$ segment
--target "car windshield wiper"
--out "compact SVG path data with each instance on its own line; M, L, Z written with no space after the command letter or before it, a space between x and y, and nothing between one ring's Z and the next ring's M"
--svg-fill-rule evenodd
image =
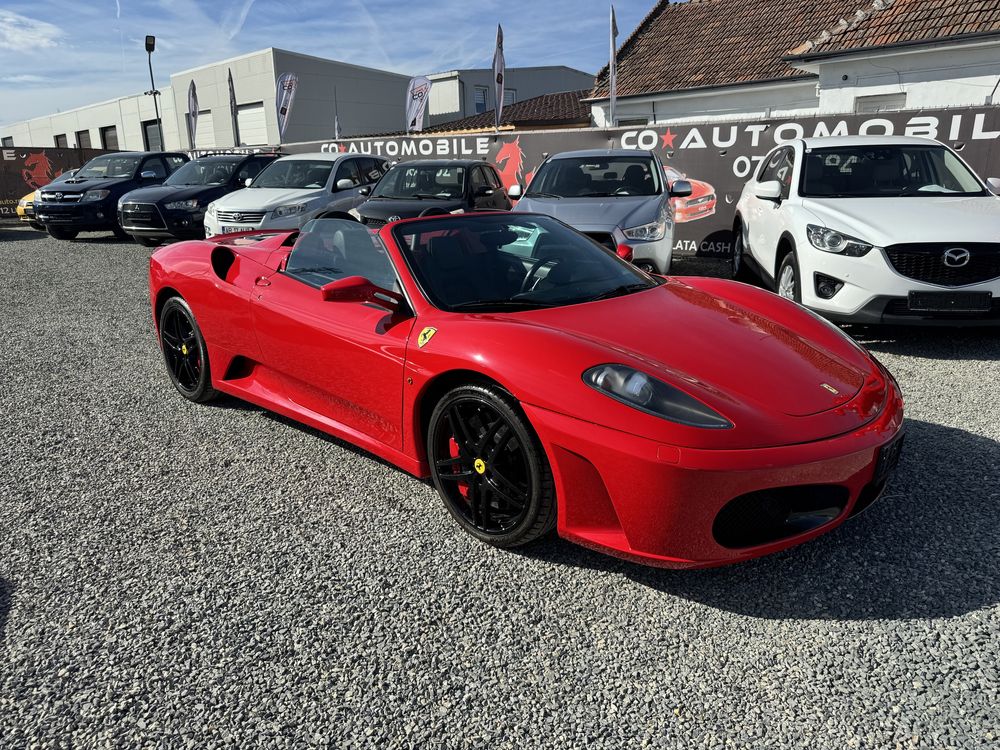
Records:
M489 307L531 309L538 308L555 307L560 305L554 303L550 303L534 300L498 299L494 300L474 300L449 306L452 311L465 310L471 310Z
M577 197L612 197L616 194L606 192L588 192L580 195Z
M369 196L373 199L378 199L401 200L405 200L409 198L409 196L402 196L390 195L380 194L382 195L377 195Z
M443 197L441 195L421 193L418 193L413 196L419 199L448 200L452 199L450 195Z
M586 300L587 301L595 301L628 295L634 292L655 287L647 282L640 282L638 283L628 284L619 286L601 293Z
M524 197L540 197L560 199L564 196L562 196L544 192L531 191L524 194Z

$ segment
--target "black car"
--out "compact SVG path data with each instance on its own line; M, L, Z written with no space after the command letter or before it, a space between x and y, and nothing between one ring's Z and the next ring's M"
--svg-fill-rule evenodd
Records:
M393 220L425 215L490 210L509 211L512 205L494 165L474 160L418 160L400 163L392 167L369 193L369 199L351 212L358 220L372 228L378 228Z
M232 154L207 156L190 161L175 172L161 185L136 189L124 195L118 202L118 217L120 226L141 244L151 247L159 244L163 238L196 239L204 236L204 214L209 203L229 193L242 188L268 164L278 157L272 154Z
M80 231L111 231L122 240L128 236L118 223L117 204L120 197L138 187L159 184L190 159L184 153L146 152L117 152L96 157L85 164L71 179L41 188L40 201L35 207L36 219L43 224L50 235L58 239L74 239Z

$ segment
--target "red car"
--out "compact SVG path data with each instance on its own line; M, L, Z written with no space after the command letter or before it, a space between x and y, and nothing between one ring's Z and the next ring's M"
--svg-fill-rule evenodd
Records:
M748 285L711 278L666 278L647 275L553 218L532 214L489 213L427 217L389 223L376 234L347 219L317 219L297 231L259 232L174 244L156 251L149 264L154 319L170 378L182 396L204 402L221 390L349 441L419 477L431 476L447 508L464 529L480 540L504 547L528 543L555 528L566 539L642 563L675 567L711 566L752 558L803 542L832 529L879 497L899 455L903 407L899 389L887 370L842 332L790 301Z
M674 213L674 223L683 223L711 216L715 213L717 200L714 187L707 182L690 179L686 175L671 167L664 167L664 173L669 186L678 180L686 180L691 186L691 192L689 196L672 198L671 203Z

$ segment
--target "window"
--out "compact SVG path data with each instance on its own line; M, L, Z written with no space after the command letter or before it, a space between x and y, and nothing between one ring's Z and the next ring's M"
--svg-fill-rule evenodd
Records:
M360 170L363 184L372 184L378 181L388 168L388 162L380 159L370 158L360 159Z
M117 131L115 126L107 126L99 129L102 148L106 150L119 150Z
M484 167L487 179L493 188L498 189L502 188L503 186L501 181L495 170L491 167Z
M166 168L162 160L158 156L144 161L140 172L145 172L149 171L153 172L158 179L162 179L166 178L167 174Z
M13 137L2 137L2 147L13 147L14 143L13 142Z
M537 193L547 193L562 197L602 197L616 195L656 195L662 191L656 162L648 156L608 157L595 156L591 157L571 157L550 159L541 166L532 180L527 196Z
M287 261L284 273L307 284L319 287L336 280L353 276L361 276L382 289L397 290L396 274L391 262L379 238L358 222L338 219L318 219L305 223Z
M333 161L288 158L275 160L266 166L255 179L251 188L320 189L325 187L334 165Z
M240 169L237 175L237 181L240 185L244 184L246 180L254 178L270 160L267 160L254 158L247 161Z
M492 187L489 183L483 169L481 168L476 168L472 170L470 177L473 195L481 188L488 188Z
M372 193L372 197L412 198L423 196L429 196L442 199L458 199L466 195L465 180L466 172L465 167L441 166L431 163L412 162L400 164L389 170Z
M516 90L512 89L504 89L504 106L506 106L514 104L516 100Z
M360 159L351 159L342 160L338 167L334 182L334 189L339 181L345 179L351 180L352 184L355 186L362 184L362 178L359 172L359 165Z
M474 99L475 113L480 114L486 112L488 109L488 97L489 91L488 87L484 87L476 86L474 90Z
M775 151L763 164L757 178L757 182L778 181L781 185L781 198L788 198L794 165L794 150L790 147L784 147Z
M900 93L877 95L855 97L855 113L860 114L873 114L881 112L896 111L905 109L906 105L906 92Z
M55 135L54 140L55 146L58 148L68 148L68 140L66 134L58 134L60 135Z
M78 148L84 148L88 149L92 147L91 135L89 130L83 130L75 132L76 143Z
M156 120L148 120L141 123L142 127L143 139L145 149L149 151L158 151L162 149L163 145L161 141L159 128Z
M164 157L169 171L174 172L186 163L188 160L178 155L168 155Z

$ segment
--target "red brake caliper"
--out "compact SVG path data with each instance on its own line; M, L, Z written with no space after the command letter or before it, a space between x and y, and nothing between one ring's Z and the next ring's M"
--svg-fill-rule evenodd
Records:
M451 458L458 458L460 454L458 443L452 436L449 440L449 454ZM467 482L459 482L458 487L459 491L463 498L468 499L469 487ZM453 468L453 473L458 473L462 470L460 466L456 465Z

